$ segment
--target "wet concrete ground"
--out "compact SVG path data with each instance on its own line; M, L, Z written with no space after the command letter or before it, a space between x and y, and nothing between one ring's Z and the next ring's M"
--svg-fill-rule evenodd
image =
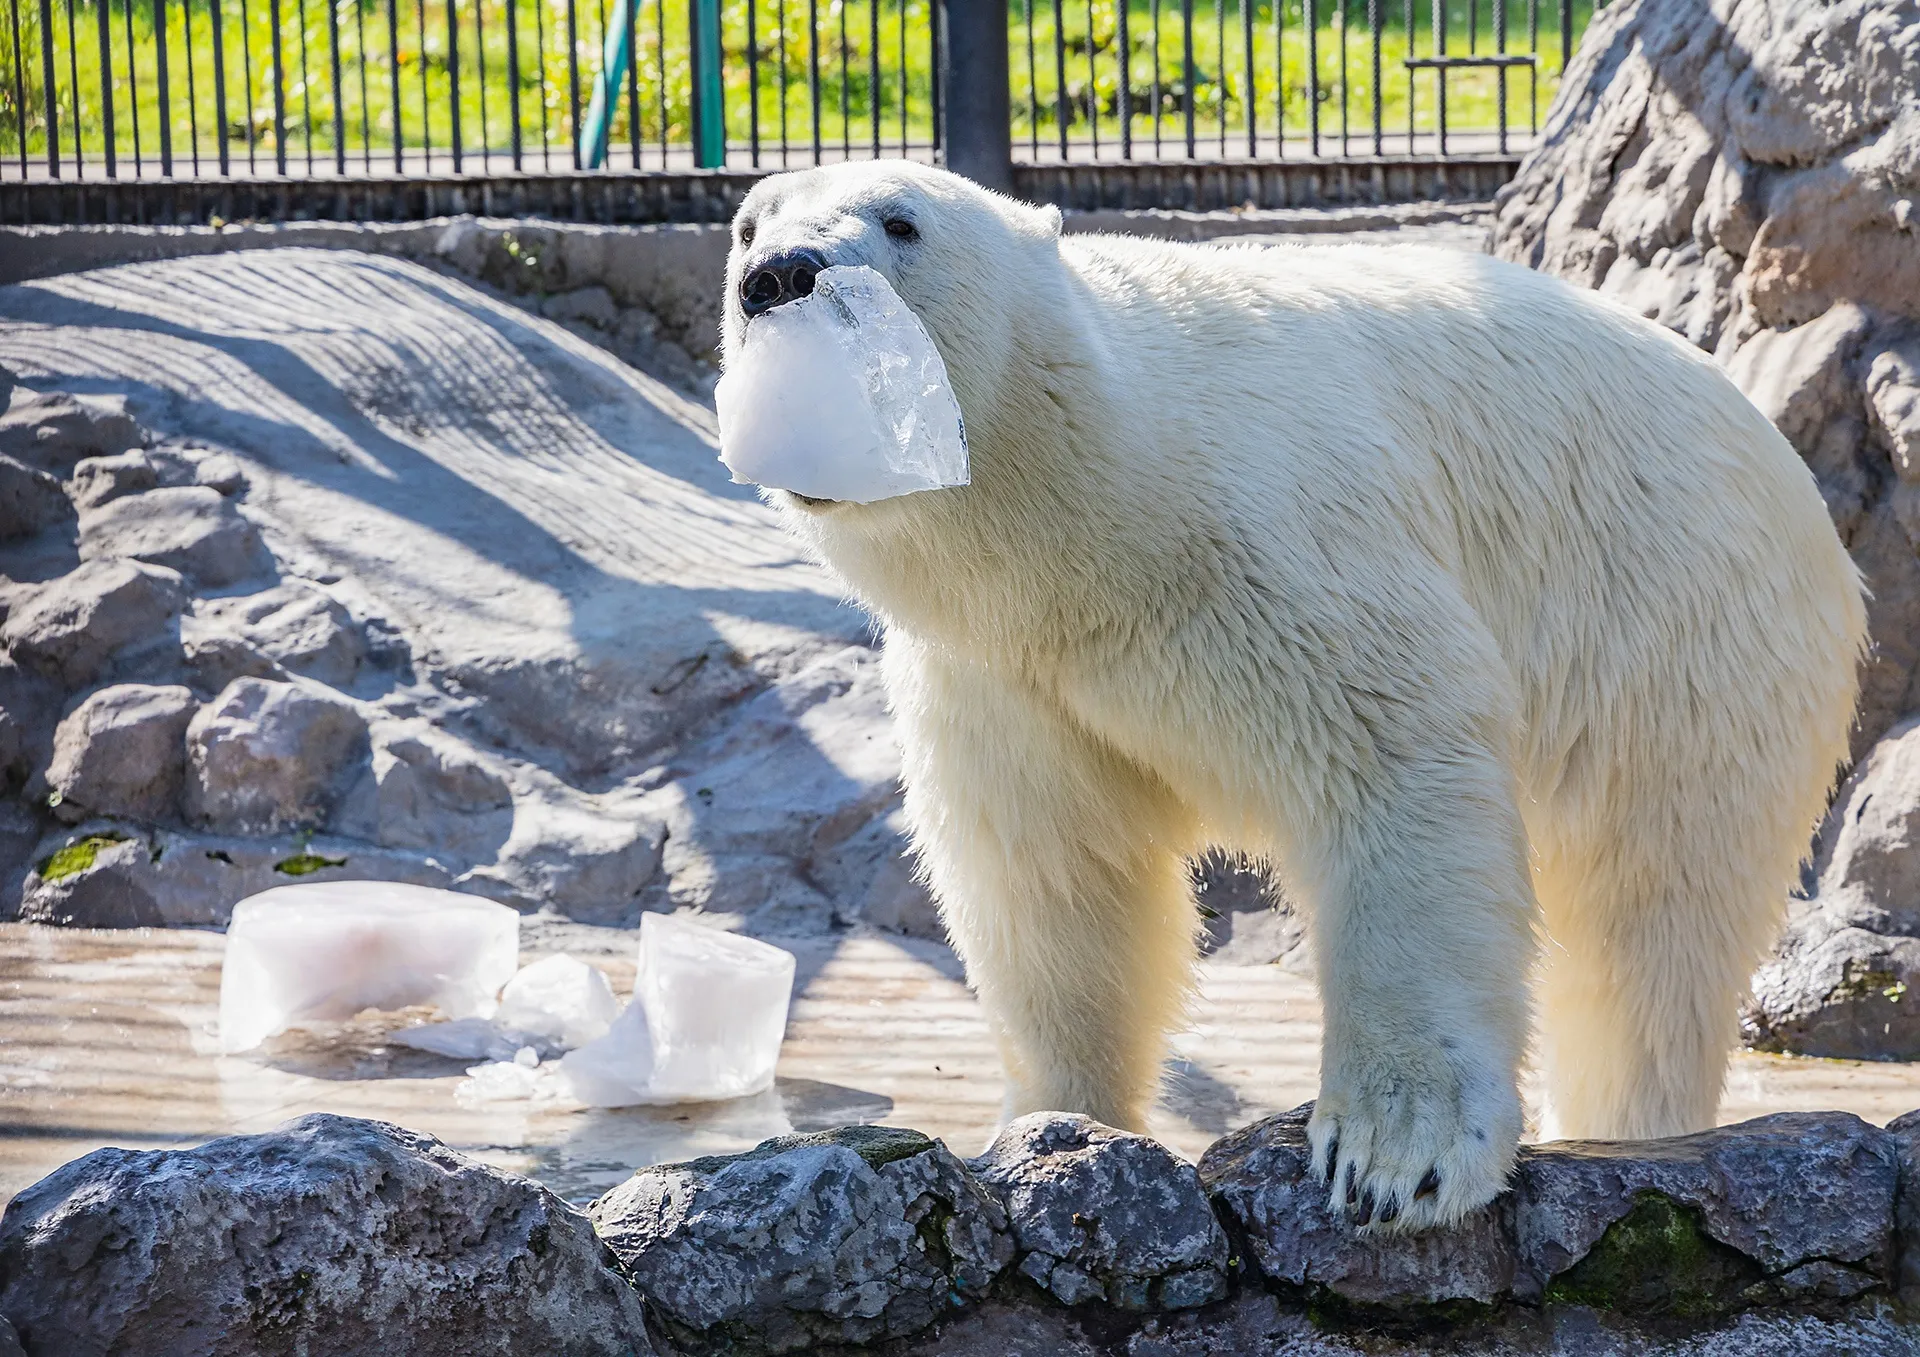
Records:
M365 1015L331 1034L291 1033L244 1057L218 1056L214 1040L223 935L189 930L91 931L0 923L0 1198L8 1198L55 1167L102 1145L156 1149L269 1128L306 1111L384 1118L423 1131L499 1166L537 1178L575 1202L591 1199L640 1165L745 1148L770 1135L859 1121L916 1127L971 1155L985 1143L998 1108L1000 1085L994 1046L952 955L938 945L899 938L849 936L794 945L801 964L777 1088L761 1097L730 1103L669 1108L577 1111L503 1102L464 1108L453 1096L464 1063L387 1043L386 1032L421 1018ZM1192 1027L1180 1035L1153 1131L1194 1158L1225 1131L1313 1097L1320 1033L1319 1006L1310 980L1280 967L1205 963ZM1779 1110L1841 1108L1878 1123L1920 1105L1920 1066L1782 1058L1737 1054L1720 1116L1729 1122ZM632 984L631 932L527 920L521 961L564 950L600 965L623 996Z

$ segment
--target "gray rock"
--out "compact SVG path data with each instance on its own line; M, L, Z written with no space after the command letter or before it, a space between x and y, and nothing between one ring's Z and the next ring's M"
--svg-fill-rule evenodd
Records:
M1895 1207L1895 1237L1897 1248L1895 1283L1902 1302L1911 1307L1920 1297L1920 1111L1912 1111L1890 1121L1885 1129L1895 1146L1900 1168L1899 1187Z
M193 479L196 484L210 488L225 496L234 496L246 487L245 476L238 460L228 453L206 453L196 456L189 454L193 464Z
M145 435L126 411L124 397L16 391L10 405L0 415L0 453L64 479L77 461L85 457L112 455L143 445Z
M129 557L173 568L204 586L221 587L264 572L272 564L256 530L221 493L206 486L160 488L114 499L79 516L81 558Z
M304 581L290 580L268 589L241 597L198 600L182 625L182 642L190 661L211 671L215 665L234 663L233 656L242 652L264 667L257 674L288 672L303 675L342 689L353 682L369 653L364 633L344 606L319 587ZM243 650L231 646L237 639Z
M1566 1142L1523 1148L1511 1197L1519 1265L1514 1290L1521 1299L1549 1298L1646 1314L1700 1315L1769 1303L1848 1299L1889 1286L1894 1274L1894 1212L1900 1155L1894 1137L1848 1113L1783 1113L1698 1134L1654 1142Z
M25 1350L21 1344L16 1330L4 1317L0 1315L0 1357L27 1357Z
M1229 1244L1194 1168L1149 1137L1118 1131L1077 1115L1037 1113L1012 1121L970 1168L1003 1205L1020 1254L1018 1271L1065 1305L1099 1301L1125 1311L1181 1310L1203 1305L1226 1296Z
M23 882L20 917L27 922L69 927L133 928L159 926L169 922L151 888L153 875L149 843L117 826L87 826L44 848Z
M125 684L105 688L89 696L56 730L53 759L47 774L59 817L72 823L95 814L151 821L169 817L175 810L185 764L184 735L198 703L186 687Z
M1239 965L1281 964L1288 970L1305 973L1312 965L1303 922L1263 863L1212 851L1193 864L1195 899L1205 925L1200 944L1203 954L1222 962Z
M618 310L611 294L605 286L591 285L550 296L541 303L540 312L551 320L580 322L604 329L613 329L619 318Z
M342 802L333 822L340 831L390 847L415 848L490 862L511 833L515 818L512 786L505 770L452 735L419 721L378 723L372 730L370 766Z
M30 536L70 515L72 509L58 481L48 475L10 457L0 455L0 541Z
M1808 916L1796 919L1780 949L1755 973L1752 998L1742 1016L1744 1039L1754 1048L1815 1056L1858 1059L1920 1059L1920 938L1887 935L1844 924L1844 916L1835 917L1840 905L1859 898L1851 895L1840 901L1821 899Z
M1458 1301L1492 1302L1506 1294L1515 1282L1516 1256L1500 1203L1484 1208L1455 1230L1406 1236L1356 1231L1344 1217L1328 1210L1328 1187L1313 1174L1306 1128L1313 1106L1309 1104L1234 1132L1211 1147L1198 1165L1200 1177L1218 1210L1231 1223L1244 1254L1267 1284L1287 1292L1369 1306L1404 1308Z
M287 827L322 824L331 810L347 768L363 756L367 737L366 722L352 703L320 685L244 678L235 681L194 717L187 731L188 770L185 803L190 820L225 832L269 832Z
M180 575L175 570L128 560L95 560L35 589L14 605L0 631L0 643L18 663L74 688L90 682L117 653L166 640L186 598Z
M113 456L86 458L76 463L68 482L68 490L75 505L83 511L96 508L113 499L153 489L160 485L160 466L144 451L134 450Z
M222 1138L188 1151L98 1150L63 1167L14 1199L0 1223L0 1305L30 1352L82 1357L202 1354L395 1352L417 1357L538 1352L629 1357L649 1353L640 1300L615 1273L586 1220L538 1185L464 1158L430 1137L378 1122L320 1114L295 1119L270 1134Z
M772 1139L749 1153L645 1169L595 1202L590 1212L596 1229L677 1344L693 1352L754 1354L799 1351L824 1343L863 1343L919 1332L963 1300L983 1296L1013 1256L1003 1211L944 1146L912 1131L850 1126L841 1130Z

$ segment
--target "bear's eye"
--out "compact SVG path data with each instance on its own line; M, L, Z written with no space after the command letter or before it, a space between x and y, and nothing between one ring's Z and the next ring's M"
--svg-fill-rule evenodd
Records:
M739 234L742 245L750 245L754 240L756 228L754 222L746 222L741 225Z
M889 236L903 240L910 240L918 238L918 232L913 223L903 218L894 217L886 219L883 223L883 228Z

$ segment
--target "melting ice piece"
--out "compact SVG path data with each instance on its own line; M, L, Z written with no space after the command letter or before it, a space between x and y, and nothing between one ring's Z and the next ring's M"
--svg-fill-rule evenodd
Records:
M646 914L642 922L633 999L603 1038L565 1056L560 1069L578 1100L592 1107L716 1100L754 1094L771 1087L786 1021L795 965L793 954L762 942L656 914Z
M504 987L495 1021L500 1026L542 1037L567 1048L579 1047L604 1035L619 1012L619 1004L603 972L564 953L539 960L521 969Z
M471 895L389 882L336 881L273 888L236 904L228 930L221 985L220 1042L223 1053L241 1052L303 1020L347 1019L363 1009L393 1009L430 1002L452 1019L491 1016L496 994L517 969L519 916L513 909Z
M487 1102L522 1100L535 1097L543 1082L537 1054L529 1047L524 1047L512 1059L472 1066L466 1072L468 1077L455 1087L455 1100L466 1106Z
M522 1043L516 1039L519 1034L505 1031L494 1022L475 1017L419 1025L390 1032L387 1039L393 1043L457 1059L498 1061L511 1059Z
M722 460L738 480L818 498L862 503L970 482L963 421L942 359L923 326L882 275L870 268L838 266L820 272L810 295L757 316L749 323L743 345L716 388Z

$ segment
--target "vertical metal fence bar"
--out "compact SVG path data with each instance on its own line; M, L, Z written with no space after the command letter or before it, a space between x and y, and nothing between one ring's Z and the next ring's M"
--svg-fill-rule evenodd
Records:
M749 113L749 162L751 167L758 168L760 161L759 74L759 57L755 18L755 0L746 0Z
M461 105L457 0L446 0L447 71L449 87L449 135L453 172L457 174L463 171L463 141L461 123ZM577 115L574 131L577 159L579 131ZM570 59L577 60L577 51Z
M107 178L117 178L117 171L111 53L111 32L110 15L107 0L96 0L98 73L101 96L104 165Z
M1528 66L1529 80L1529 129L1531 134L1538 136L1538 123L1539 25L1539 0L1528 0L1528 35L1529 51L1533 59Z
M1164 98L1161 76L1160 40L1161 0L1150 0L1150 20L1152 32L1150 98L1152 109L1152 125L1155 160L1161 158L1161 125L1164 108Z
M339 0L321 0L327 10L329 51L329 85L332 104L331 118L335 171L337 175L345 175L347 154L338 17ZM189 5L192 0L182 0Z
M544 43L546 32L546 22L544 0L535 0L536 80L537 101L540 111L542 169L550 169L550 129L547 90L547 68ZM636 51L635 62L639 59Z
M1037 60L1034 21L1033 0L1024 0L1024 14L1027 58L1030 154L1034 160L1038 161L1039 129L1039 110L1037 80Z
M255 167L256 127L250 45L250 17L246 0L240 0L241 36L243 63L243 75L246 113L247 117L246 134L248 164L250 173ZM137 143L137 124L136 120L136 147ZM129 68L131 74L131 55Z
M20 0L11 0L10 8L17 140L21 176L24 181L28 173L27 126L27 97L24 79L24 52L19 16Z
M1410 65L1406 67L1407 85L1407 155L1412 156L1415 152L1416 124L1416 69ZM1417 54L1417 34L1415 0L1404 0L1404 18L1407 58L1412 60Z
M1559 0L1558 11L1561 45L1561 76L1564 81L1567 66L1570 64L1573 48L1572 19L1572 0Z
M386 0L388 36L390 116L393 164L396 173L404 173L404 129L401 90L401 72L398 43L398 0Z
M1371 40L1371 102L1373 155L1379 158L1383 153L1383 62L1382 57L1383 25L1382 0L1367 0L1368 22Z
M363 173L371 173L371 108L368 87L366 42L365 37L365 7L368 0L353 0L355 20L355 36L361 109L362 153ZM222 0L209 0L216 8Z
M839 22L840 110L842 141L842 160L850 159L851 142L850 131L850 93L848 81L849 62L847 16L848 0L841 0L839 7Z
M310 177L313 169L313 149L312 145L313 123L311 107L311 83L308 44L308 29L305 12L305 0L299 0L296 9L300 38L300 68L302 93L303 146L307 172Z
M44 98L47 140L46 159L49 177L60 178L60 160L58 127L59 117L55 59L52 40L53 28L51 0L40 0L39 9Z
M790 81L788 59L788 32L785 20L786 0L776 0L776 25L779 36L777 59L777 83L779 99L779 114L778 118L780 153L780 162L783 168L789 164L788 107Z
M1257 158L1257 85L1254 30L1254 0L1239 0L1243 53L1243 98L1248 158Z
M639 98L638 68L640 63L640 50L638 44L638 0L630 0L625 9L628 24L627 43L629 54L626 73L627 85L631 166L637 170L642 167L643 130ZM517 169L519 159L517 150L519 135L516 109L516 125L515 129L516 149L515 163ZM508 14L512 14L517 0L507 0Z
M813 163L817 165L822 163L821 99L819 70L818 19L818 0L808 0L808 79L811 125L811 143Z
M1504 63L1495 68L1498 105L1497 129L1499 151L1504 155L1508 148L1508 68ZM1496 54L1505 56L1507 47L1507 21L1506 0L1492 0Z
M73 112L73 159L76 178L84 178L84 140L81 116L81 105L74 8L74 0L66 0L66 11L70 93ZM49 32L45 40L51 45L52 36Z
M907 0L900 0L897 7L898 35L899 104L900 134L900 153L902 158L907 158L909 151L909 109L911 85L909 73L909 59L907 29Z
M155 41L155 56L157 111L162 176L172 176L172 135L165 0L153 0L152 12Z
M517 0L505 0L507 88L509 111L509 148L512 168L517 172L523 168L523 142L521 96L522 67L519 56L518 39ZM630 113L630 121L634 128L634 166L638 167L637 119Z
M570 130L569 140L573 169L578 170L582 167L580 140L581 126L581 109L578 55L579 50L577 0L566 0L567 65L569 84ZM665 142L663 106L662 127L662 149L664 158ZM657 0L657 4L663 9L664 0Z
M431 173L431 130L427 48L427 31L426 0L415 0L415 9L421 116L421 161L422 173Z
M666 73L664 0L655 0L655 33L657 130L662 170L667 167L669 136L669 112Z
M1097 52L1094 0L1087 0L1087 61L1089 77L1087 91L1091 154L1094 160L1100 159L1099 122L1102 109L1099 95L1096 60Z
M490 132L486 96L487 82L483 17L485 0L474 0L475 69L480 123L480 148L483 172L490 169ZM609 97L609 110L614 105ZM603 41L605 25L603 20Z
M1276 158L1285 158L1285 107L1287 94L1285 77L1284 54L1284 12L1286 0L1272 0L1275 60L1275 87L1276 101L1275 122L1276 144L1275 152Z
M869 13L869 77L868 112L871 124L871 138L872 158L881 158L882 114L880 0L867 0Z
M1307 80L1306 97L1308 106L1310 155L1317 158L1320 154L1320 115L1317 16L1316 0L1303 0L1303 27L1306 43L1306 68Z
M230 174L230 139L224 57L224 29L222 12L224 0L209 0L213 56L214 104L216 126L216 144L219 170L222 177ZM104 14L105 0L97 0ZM111 143L110 130L107 139Z
M1437 145L1441 155L1446 154L1448 111L1447 69L1443 61L1447 53L1446 20L1446 0L1432 0L1432 39L1435 57L1443 60L1435 67L1436 90Z
M942 62L940 36L942 0L928 0L929 26L928 40L930 85L931 144L937 160L943 144L942 79Z
M1068 142L1069 114L1065 64L1064 12L1063 0L1052 0L1055 80L1055 113L1057 125L1057 141L1060 160L1065 161L1069 156Z
M1349 104L1350 85L1349 74L1349 18L1351 10L1351 0L1334 0L1339 56L1340 140L1342 157L1349 154L1350 111Z
M1181 0L1181 112L1187 123L1187 159L1194 157L1194 0Z
M1116 0L1117 31L1116 36L1118 65L1117 74L1117 115L1119 123L1120 153L1123 160L1132 159L1132 138L1131 53L1130 0Z
M284 48L280 6L282 0L269 0L269 7L273 92L273 127L275 143L276 173L283 176L287 173L284 79Z
M191 23L192 0L182 0L183 30L183 52L187 78L190 163L196 178L199 170L198 159L197 101L195 83L194 44Z
M127 65L129 89L129 118L135 163L135 178L140 177L143 167L140 133L136 48L134 41L133 16L134 0L124 0L123 7L124 30L127 42ZM24 145L23 141L23 165L24 161Z
M1217 87L1218 95L1218 148L1221 158L1225 157L1227 138L1227 108L1230 93L1226 55L1225 26L1225 9L1227 0L1213 0L1216 20L1216 58L1218 65Z

